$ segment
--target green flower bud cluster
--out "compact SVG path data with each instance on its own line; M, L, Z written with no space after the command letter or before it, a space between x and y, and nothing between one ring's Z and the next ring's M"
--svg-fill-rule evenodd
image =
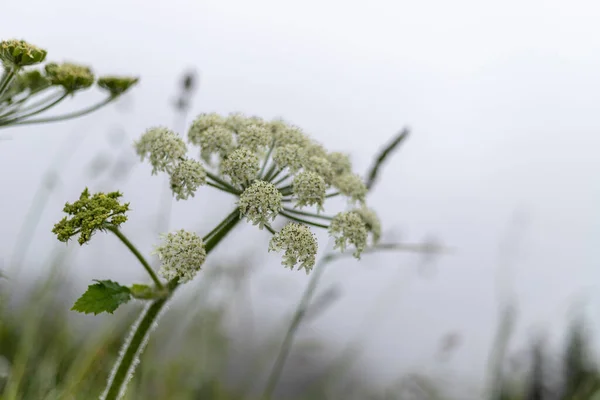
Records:
M66 242L74 236L79 235L78 243L82 245L90 240L95 231L101 231L105 230L107 224L117 227L126 222L127 218L125 214L129 209L129 203L122 204L117 200L123 195L119 192L103 193L97 193L91 196L87 187L81 194L79 199L73 203L66 203L63 211L71 217L65 217L55 225L52 231L57 237L59 241Z
M39 48L22 40L11 39L13 40L7 40L0 42L0 59L7 68L16 68L18 69L23 67L41 63L46 59L47 51Z
M46 74L53 85L58 85L64 87L67 92L73 92L88 88L94 84L95 77L92 71L89 67L71 63L64 63L60 64L54 63L50 63L45 66Z
M105 76L99 78L97 82L98 86L103 89L108 91L113 96L118 96L122 94L128 90L133 86L139 82L139 78L130 77L122 76Z

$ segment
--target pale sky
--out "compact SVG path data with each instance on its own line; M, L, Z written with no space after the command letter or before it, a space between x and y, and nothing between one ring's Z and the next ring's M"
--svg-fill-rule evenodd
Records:
M385 317L372 322L364 364L389 381L401 372L431 363L440 338L448 332L460 332L463 345L442 373L453 370L468 377L480 376L497 318L496 272L504 262L501 245L510 235L509 246L518 248L504 270L519 305L518 338L527 340L535 329L546 328L558 333L576 296L595 293L600 282L598 263L600 182L597 178L600 119L600 5L592 1L368 1L154 1L112 0L101 2L53 1L4 2L0 38L21 37L49 50L48 60L69 60L92 65L98 73L132 73L141 76L141 83L123 103L130 109L126 114L114 107L73 122L0 131L13 139L0 142L0 183L5 192L0 238L0 257L10 257L16 233L43 172L68 137L85 137L71 158L64 160L63 185L55 194L31 247L35 254L47 254L56 244L50 232L64 202L73 200L87 183L80 166L98 151L111 152L105 133L118 126L125 129L131 141L152 125L173 125L171 102L180 72L194 66L201 73L201 85L191 113L241 111L266 117L282 116L305 128L329 148L350 152L359 172L366 171L372 155L403 125L412 127L412 136L385 169L379 185L369 200L384 221L387 230L400 232L403 239L414 242L433 234L457 251L436 261L436 275L424 280L416 273L414 256L388 255L340 262L328 272L327 284L342 284L344 299L314 324L315 330L348 339L360 331L364 315L371 313L381 291L387 290ZM260 246L252 226L244 226L218 254L227 258L236 240L268 262L253 286L255 314L274 322L294 304L307 278L281 269L278 256L266 253L267 235ZM135 209L126 229L148 252L155 241L148 219L156 208L164 180L150 176L149 166L137 166L131 181L109 189L123 191ZM83 289L91 278L139 279L143 276L122 260L127 256L110 237L75 251ZM230 208L208 190L189 203L176 203L172 228L211 228ZM44 260L30 256L30 274L39 272ZM590 296L590 315L598 315L600 299ZM80 102L94 102L94 94L82 96ZM107 270L98 257L116 266Z

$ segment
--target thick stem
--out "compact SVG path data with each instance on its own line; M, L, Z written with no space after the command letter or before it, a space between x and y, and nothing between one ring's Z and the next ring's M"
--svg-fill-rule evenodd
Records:
M138 325L134 325L134 331L130 341L126 344L126 348L122 358L117 360L112 372L105 391L100 398L103 400L116 400L121 398L125 394L127 382L132 376L138 359L147 343L149 334L157 319L162 309L173 294L179 285L176 278L168 283L168 288L170 293L168 297L154 301L146 310ZM207 254L211 252L218 244L237 224L240 221L238 213L235 218L230 218L231 214L225 219L229 221L205 243L205 249Z
M126 237L118 228L112 225L107 225L106 228L116 235L125 245L136 257L150 276L158 288L162 289L164 287L156 274L149 264L138 250Z
M214 183L210 181L207 181L206 184L210 186L230 194L239 195L239 191L235 191L235 192L232 190L220 185L221 184Z

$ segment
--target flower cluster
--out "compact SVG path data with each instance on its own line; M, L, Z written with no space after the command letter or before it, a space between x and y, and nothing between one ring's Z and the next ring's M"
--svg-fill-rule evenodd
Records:
M155 248L154 254L157 254L162 263L158 273L168 280L178 278L180 283L184 283L192 279L201 268L206 258L206 252L203 241L197 234L183 230L180 230L174 233L169 233L163 237L163 244Z
M147 131L134 145L141 160L148 159L153 168L152 173L165 172L171 176L173 192L177 199L185 199L192 196L203 183L236 196L239 216L262 229L266 229L273 234L269 247L269 251L284 251L283 264L291 268L298 265L308 271L313 267L318 245L310 227L325 228L335 240L335 247L343 251L352 245L356 259L367 246L369 234L374 244L379 239L381 230L380 223L374 212L366 207L367 189L361 177L353 172L349 156L339 152L329 152L319 143L313 140L299 128L280 119L270 121L237 113L222 115L215 113L205 113L199 115L192 123L187 134L188 143L199 148L198 154L204 165L186 158L187 146L177 134L165 128L154 128ZM324 215L327 198L345 196L352 210L332 216ZM278 231L272 226L278 217L292 221Z
M48 52L22 40L17 40L13 39L0 42L0 60L9 68L19 68L40 63L44 61Z
M63 210L71 218L65 217L55 225L52 231L57 237L59 241L66 242L71 238L79 234L78 242L82 245L90 240L95 231L101 231L105 230L108 224L112 226L117 227L126 222L127 218L125 214L129 209L129 203L122 204L117 200L123 195L119 192L103 193L97 193L91 196L87 187L81 194L79 199L71 204L67 202Z

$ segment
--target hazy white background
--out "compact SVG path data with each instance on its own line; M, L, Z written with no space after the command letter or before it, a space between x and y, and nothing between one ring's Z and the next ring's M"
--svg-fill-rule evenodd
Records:
M594 1L330 1L123 1L83 2L70 0L2 1L1 38L20 37L49 49L49 60L69 60L92 65L98 73L132 73L141 76L141 84L119 105L76 121L0 131L13 139L0 144L2 206L0 256L8 258L15 242L15 236L42 175L68 137L85 137L73 155L63 163L62 181L35 236L27 269L35 276L56 242L49 231L65 201L74 199L86 183L81 165L98 151L111 152L106 133L123 126L132 141L151 125L174 125L172 102L180 72L195 66L201 73L201 83L191 113L242 111L267 117L281 116L304 127L330 148L351 152L357 169L365 171L374 152L405 124L412 128L411 138L388 165L369 203L378 210L388 231L399 232L402 239L415 242L434 235L457 251L436 261L434 275L424 280L416 267L417 258L407 255L388 255L337 263L328 273L328 283L341 282L345 300L322 316L314 328L317 332L337 334L341 343L363 329L361 322L374 308L381 291L387 291L385 317L373 323L364 364L387 381L432 362L441 336L449 332L460 332L463 344L443 371L453 370L473 380L481 375L498 315L497 273L499 268L519 304L518 337L525 340L540 328L559 333L578 295L589 295L588 315L598 315L599 254L600 146L600 6ZM255 313L265 321L279 322L301 291L307 277L281 269L278 255L266 254L267 235L245 226L218 253L233 261L240 241L243 249L258 249L256 261L269 261L253 285ZM126 229L148 252L155 240L151 218L165 180L151 176L147 165L137 167L130 183L101 189L122 189L135 208ZM124 281L143 278L113 238L105 237L75 252L82 288L93 278L119 277ZM176 204L172 227L211 228L231 207L206 188L193 202ZM80 102L94 102L94 94L88 94Z

